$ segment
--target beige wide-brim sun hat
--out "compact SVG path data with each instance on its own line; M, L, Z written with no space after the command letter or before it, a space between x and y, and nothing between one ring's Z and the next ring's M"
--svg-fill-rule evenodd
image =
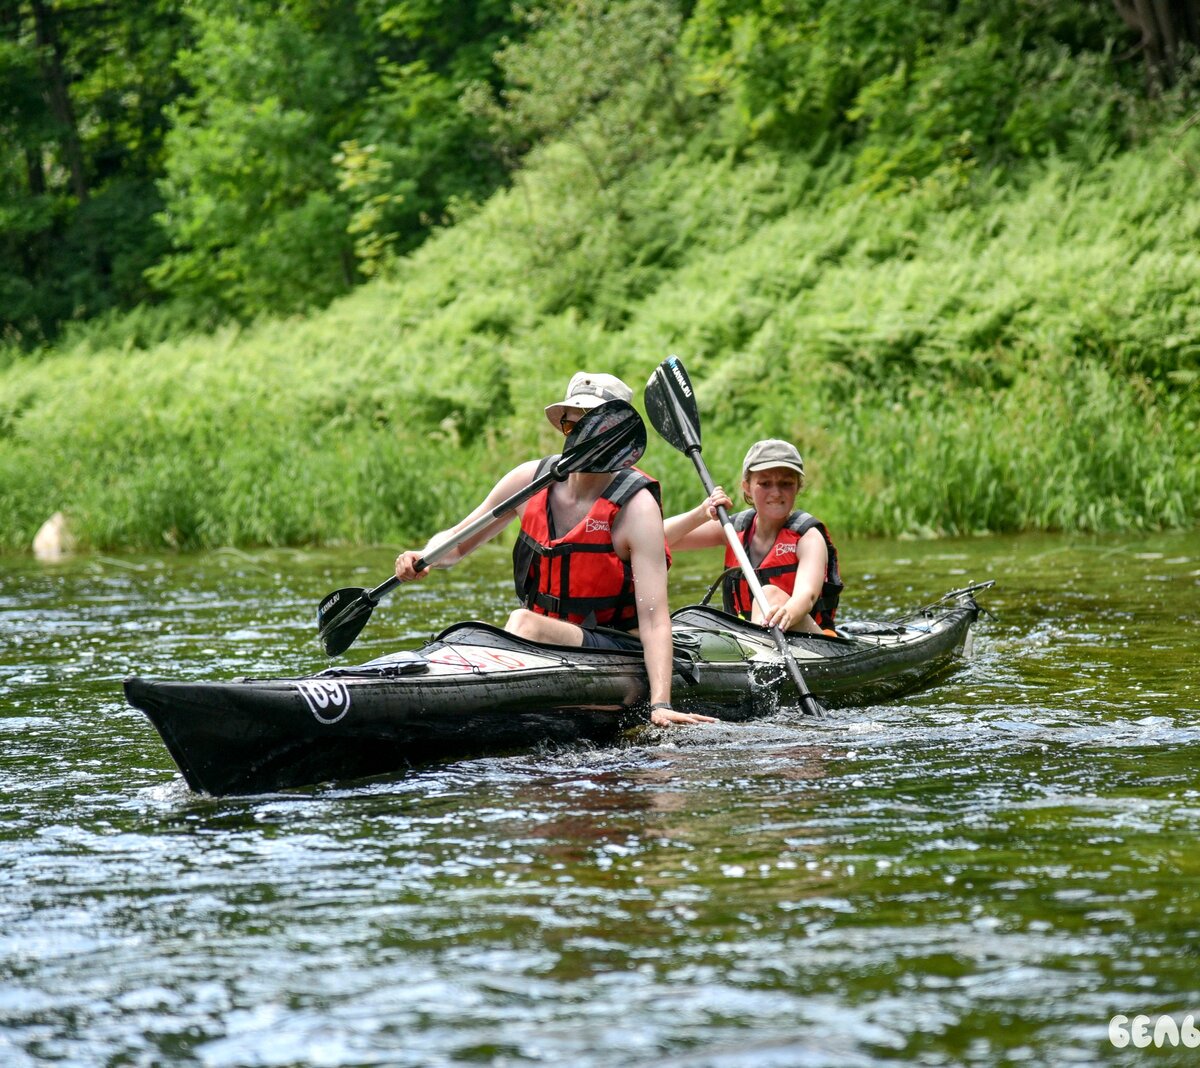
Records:
M554 403L544 409L549 422L558 430L563 416L568 409L588 410L611 400L621 400L629 403L632 399L632 390L623 381L612 375L601 373L579 372L571 377L563 401Z

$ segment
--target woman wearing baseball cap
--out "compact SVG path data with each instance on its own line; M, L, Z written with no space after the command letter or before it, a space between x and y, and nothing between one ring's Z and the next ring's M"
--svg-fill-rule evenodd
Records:
M806 512L795 508L796 498L804 483L803 459L794 445L778 438L756 441L747 453L742 466L742 494L750 508L729 516L763 588L770 610L764 618L753 598L717 518L717 506L732 507L732 501L719 485L699 507L665 520L665 532L672 551L708 548L726 544L723 596L725 610L769 627L813 633L833 632L836 610L843 584L840 577L837 552L825 525Z

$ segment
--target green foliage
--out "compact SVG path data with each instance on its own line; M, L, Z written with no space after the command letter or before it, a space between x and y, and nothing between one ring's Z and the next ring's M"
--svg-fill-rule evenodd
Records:
M354 28L343 17L309 22L302 4L266 18L275 5L248 5L233 1L190 10L197 44L176 60L193 91L171 109L172 127L166 139L167 173L162 185L165 207L158 219L176 250L148 273L160 290L196 303L242 314L268 308L288 309L327 302L354 282L347 211L330 193L337 179L327 143L329 129L366 87L350 46Z
M32 4L9 4L0 15L0 341L28 350L54 340L62 328L120 308L161 301L188 306L181 318L192 322L318 307L375 272L395 252L410 249L444 218L450 203L483 200L505 176L481 121L465 113L458 100L466 84L496 80L493 54L520 26L508 1L350 0L220 0L196 6L173 0L123 0L107 5L40 5L62 49L41 45Z
M812 477L805 504L840 532L902 534L1038 529L1094 530L1194 524L1198 516L1200 261L1195 252L1200 131L1172 121L1189 100L1184 86L1150 106L1136 105L1101 6L828 0L699 3L690 13L650 0L557 2L492 58L509 18L490 3L461 4L477 21L444 22L437 4L288 3L280 10L228 0L195 13L196 45L182 62L192 84L167 141L164 218L175 246L152 272L173 300L73 325L48 361L0 350L0 546L22 550L50 511L65 509L88 545L193 546L342 540L415 542L466 512L505 468L560 444L541 412L578 368L615 371L637 388L668 352L683 355L699 388L708 465L729 486L749 440L770 434L797 441ZM65 233L89 212L115 237L131 219L126 277L140 276L139 212L159 208L145 187L113 180L85 206L66 208L63 190L21 198L21 155L8 152L1 173L5 233ZM687 458L653 441L644 466L662 477L670 510L696 503L696 481ZM44 299L18 275L0 275L15 299ZM284 320L260 313L321 303L323 312ZM519 161L511 187L487 193Z
M503 180L505 171L481 121L461 107L459 98L468 85L491 84L499 78L494 56L506 40L521 33L521 12L526 1L494 0L411 0L385 6L376 21L384 52L376 67L378 78L358 127L357 141L375 154L381 165L362 188L370 202L355 200L378 219L358 232L375 235L383 246L406 250L415 246L434 224L445 221L447 207L456 201L483 201Z
M116 0L107 5L42 5L46 33L59 43L39 45L32 9L23 2L8 6L0 23L0 342L28 349L56 336L61 323L89 318L113 307L130 307L152 296L142 274L164 252L165 244L152 221L159 204L153 181L158 172L164 105L180 89L170 61L184 40L175 1Z
M734 0L700 0L683 39L699 89L717 103L722 139L742 146L763 143L826 154L837 146L850 147L856 156L856 171L867 189L886 188L935 175L953 185L962 185L976 166L1009 165L1019 160L1082 151L1099 135L1119 144L1128 138L1129 113L1138 94L1138 70L1114 61L1111 46L1129 35L1112 6L1079 0L1064 4L1031 4L1022 0L872 0L777 0L763 4Z
M491 53L512 21L506 6L490 0L441 5L418 2L371 5L361 11L353 4L298 0L285 6L230 0L191 10L197 43L177 61L192 91L172 107L160 221L175 250L147 273L157 287L174 298L241 318L321 306L380 269L394 250L412 247L454 198L486 197L503 175L498 163L488 157L480 124L460 109L457 97L468 80L489 77Z
M1177 402L1158 406L1100 365L1068 361L1037 376L1026 375L1005 391L957 390L944 394L915 389L912 396L891 403L877 396L833 412L823 439L836 448L835 476L822 479L821 507L848 530L928 536L1027 530L1101 531L1190 526L1196 521L1200 474L1190 456L1197 441L1196 417L1182 418Z
M1171 91L1147 107L1132 33L1107 2L1031 3L1027 0L554 0L534 6L533 0L217 0L197 6L174 0L120 1L106 6L10 4L0 39L0 337L27 350L110 308L169 302L187 322L238 320L323 306L418 246L435 227L467 215L526 165L595 224L582 230L567 211L538 225L538 241L547 260L570 259L551 309L577 307L615 324L672 263L654 225L634 217L624 185L636 169L680 158L746 158L766 148L849 174L859 190L890 197L917 186L949 206L969 199L974 184L1019 181L1023 162L1057 157L1093 164L1129 145L1146 122L1187 115L1196 74L1182 59ZM629 281L594 265L597 251L623 246Z
M468 108L488 121L497 145L513 163L545 140L566 141L583 154L595 178L604 184L641 157L661 153L663 139L676 131L685 111L675 55L675 44L680 32L680 14L671 0L561 0L549 10L538 10L529 18L537 32L502 49L497 58L506 85L497 99L485 86L473 85L467 97Z
M874 79L888 75L916 53L922 41L933 36L945 14L940 0L878 0L872 4L854 0L772 0L766 3L750 3L745 0L700 0L687 26L684 42L700 90L721 102L725 121L724 137L740 142L759 140L809 146L829 137L841 142L849 136L846 114L859 91Z

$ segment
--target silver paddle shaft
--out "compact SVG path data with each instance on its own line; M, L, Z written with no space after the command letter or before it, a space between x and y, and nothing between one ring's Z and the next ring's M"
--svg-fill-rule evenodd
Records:
M770 610L770 606L766 598L765 592L751 563L741 540L738 536L724 507L718 506L717 511L726 539L738 562L756 604L765 620Z

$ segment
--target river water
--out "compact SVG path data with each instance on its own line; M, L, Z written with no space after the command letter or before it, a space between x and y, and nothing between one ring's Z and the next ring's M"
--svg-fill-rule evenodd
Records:
M195 556L85 557L52 567L0 559L0 1065L155 1066L547 1065L789 1068L793 1066L1200 1063L1200 1049L1113 1047L1110 1017L1200 1018L1200 533L1130 538L1030 537L931 542L854 542L842 545L845 619L902 611L971 581L996 578L968 665L934 689L813 726L785 710L771 722L642 732L611 748L560 750L464 761L367 782L220 801L189 793L148 721L123 703L119 682L126 673L197 678L308 672L325 666L314 638L314 606L328 589L386 578L393 550L218 552ZM487 549L456 570L395 594L374 615L347 661L418 642L458 618L503 619L508 603L503 553ZM711 560L694 554L679 558L671 593L677 606L700 594Z

